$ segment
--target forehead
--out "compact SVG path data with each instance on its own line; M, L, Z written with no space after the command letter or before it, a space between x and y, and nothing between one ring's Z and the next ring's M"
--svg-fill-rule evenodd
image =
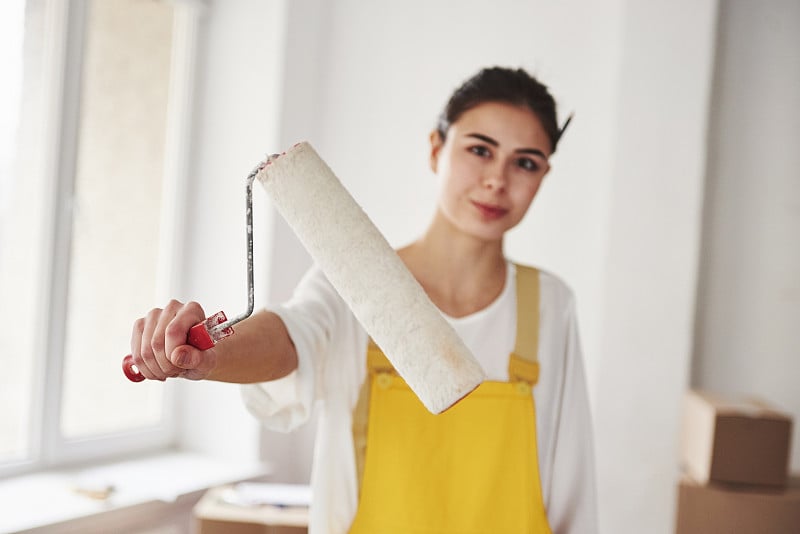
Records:
M547 155L551 154L550 140L539 118L529 108L500 102L486 102L478 105L464 112L451 126L452 133L457 137L477 133L488 136L497 141L501 146L512 150L520 148L532 148L540 150Z

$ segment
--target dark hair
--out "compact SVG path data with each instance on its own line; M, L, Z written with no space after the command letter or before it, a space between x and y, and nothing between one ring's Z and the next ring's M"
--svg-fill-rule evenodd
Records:
M463 113L485 102L501 102L528 108L538 117L551 143L551 152L555 152L558 141L563 130L558 127L555 101L545 86L522 69L513 69L501 67L483 68L454 91L438 119L437 130L443 141L450 126L459 119Z

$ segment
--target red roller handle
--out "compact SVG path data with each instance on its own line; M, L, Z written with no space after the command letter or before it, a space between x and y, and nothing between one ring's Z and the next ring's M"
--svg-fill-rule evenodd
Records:
M219 331L215 330L213 334L209 332L209 328L216 326L225 322L227 319L224 312L220 311L190 328L186 343L200 350L206 350L214 346L216 342L233 333L232 326ZM126 377L133 382L141 382L146 378L140 373L133 360L133 356L129 354L122 359L122 368Z
M129 354L123 358L122 363L122 368L125 375L130 381L135 382L140 382L146 379L138 370L136 366L133 361L132 355Z

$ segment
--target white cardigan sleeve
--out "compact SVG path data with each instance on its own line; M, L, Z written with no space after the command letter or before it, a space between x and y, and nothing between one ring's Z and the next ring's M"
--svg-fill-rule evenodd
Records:
M242 385L242 396L247 409L268 428L276 431L289 432L304 424L310 417L315 399L322 398L326 362L331 351L332 340L336 334L344 329L342 323L347 321L351 314L328 281L317 267L312 267L298 284L292 297L287 303L271 308L284 322L297 351L298 359L298 368L285 377L273 381Z
M553 505L548 514L553 534L596 534L598 527L596 504L596 483L592 420L590 410L583 359L579 338L574 300L570 296L566 311L566 337L563 382L558 399L554 399L558 405L559 416L553 444L550 484L550 501Z

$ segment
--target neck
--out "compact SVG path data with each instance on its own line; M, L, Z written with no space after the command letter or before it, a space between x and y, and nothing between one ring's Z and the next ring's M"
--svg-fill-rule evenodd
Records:
M458 232L448 231L446 227L434 221L424 235L418 240L399 251L400 256L423 287L436 306L446 314L453 317L462 317L476 312L486 307L499 296L505 284L506 272L506 262L503 252L503 241L486 241Z

